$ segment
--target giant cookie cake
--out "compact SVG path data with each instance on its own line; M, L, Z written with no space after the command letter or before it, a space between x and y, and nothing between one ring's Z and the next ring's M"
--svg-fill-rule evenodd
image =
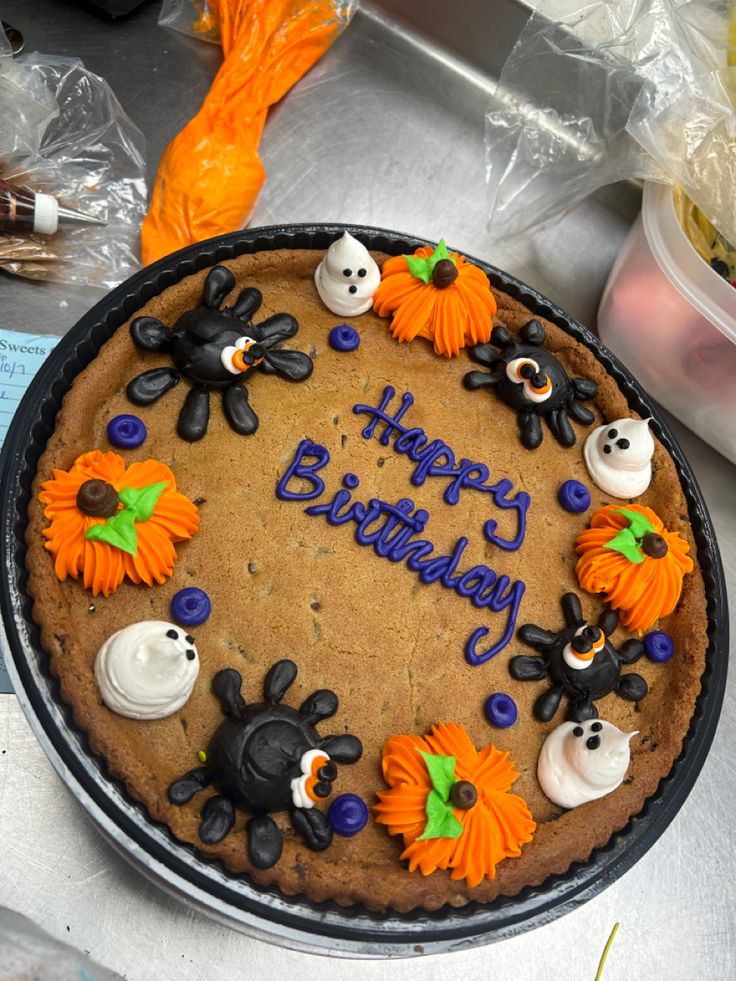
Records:
M28 587L52 671L89 744L155 822L238 874L291 895L402 912L511 896L586 858L640 811L681 750L699 690L706 649L706 600L676 464L590 350L489 284L483 272L441 245L406 257L371 256L347 235L325 252L292 250L255 253L190 276L154 297L117 331L71 386L38 467L28 525Z

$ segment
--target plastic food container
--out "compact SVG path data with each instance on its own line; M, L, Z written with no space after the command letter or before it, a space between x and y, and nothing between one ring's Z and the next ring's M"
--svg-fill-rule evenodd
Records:
M597 316L600 338L628 367L650 394L698 435L731 460L736 463L736 288L711 269L690 243L677 220L670 185L645 184L642 211L625 242L610 275Z

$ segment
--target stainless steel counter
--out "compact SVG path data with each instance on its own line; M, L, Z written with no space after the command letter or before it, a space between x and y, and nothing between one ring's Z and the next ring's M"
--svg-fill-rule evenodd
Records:
M615 920L622 926L608 959L605 979L736 977L736 864L731 846L732 814L736 812L736 775L731 748L736 744L736 683L732 675L713 749L692 794L665 834L629 873L592 901L562 919L487 948L391 964L335 962L275 948L228 931L166 896L131 868L105 844L51 770L11 695L0 696L0 824L3 834L0 904L22 911L59 938L89 952L94 959L132 979L249 977L275 979L298 971L301 978L414 979L461 977L593 978L601 950ZM430 0L382 0L381 5L365 3L349 31L271 114L261 148L269 176L251 224L317 220L351 221L393 228L447 243L497 264L534 285L591 326L604 280L638 206L636 191L623 185L606 191L515 247L497 248L484 228L483 115L491 96L493 78L523 22L524 8L508 0L449 5ZM0 14L26 34L26 49L79 55L88 67L107 78L127 112L147 135L151 176L162 149L197 106L218 63L217 49L161 30L155 24L158 4L149 4L124 21L109 25L79 7L49 0L0 0ZM62 334L99 296L92 292L0 278L0 326ZM735 468L677 423L673 426L700 482L720 540L729 591L736 587L736 519L732 508ZM421 9L421 29L412 26Z

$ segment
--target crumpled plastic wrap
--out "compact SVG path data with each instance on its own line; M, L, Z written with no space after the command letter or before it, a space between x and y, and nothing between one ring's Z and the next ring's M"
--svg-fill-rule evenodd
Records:
M220 44L219 17L219 0L163 0L158 22L162 26L175 30L190 36L216 44Z
M732 98L736 90L736 73L727 66L734 56L729 46L730 1L721 0L542 0L529 20L503 68L493 105L487 114L486 145L491 229L497 238L511 237L558 215L601 186L630 177L667 181L681 185L701 210L730 241L736 240L736 128Z
M111 289L139 268L139 228L146 210L146 192L143 136L124 112L107 83L71 57L36 54L0 58L0 172L6 180L55 196L62 204L106 219L108 225L62 224L54 237L0 235L0 269L28 277Z
M216 0L224 61L199 111L168 146L160 162L149 209L142 230L142 257L146 264L187 245L242 228L249 220L266 174L257 150L269 109L312 67L347 25L359 0Z

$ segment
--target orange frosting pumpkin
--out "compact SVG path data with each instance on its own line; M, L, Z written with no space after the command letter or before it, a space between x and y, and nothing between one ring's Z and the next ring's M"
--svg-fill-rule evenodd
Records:
M486 274L457 253L448 253L441 241L437 249L427 246L419 247L413 256L398 256L387 259L383 266L381 282L374 296L374 310L381 317L393 316L391 327L394 337L401 342L423 337L433 342L435 353L449 357L456 355L467 344L472 345L489 342L496 305Z
M611 607L621 611L621 620L624 626L639 633L649 629L659 618L672 613L680 597L684 575L692 571L694 564L688 553L690 545L676 532L669 532L654 511L643 505L633 504L624 506L609 504L596 511L587 530L583 531L576 540L576 552L580 557L575 568L580 587L591 593L604 593ZM625 555L617 546L622 534L630 540Z
M84 586L92 591L93 595L113 593L127 576L134 583L162 583L172 574L176 557L173 543L189 539L198 530L199 520L196 506L176 489L176 479L168 466L154 460L133 463L126 469L124 459L115 453L95 450L78 457L69 471L53 470L53 479L43 482L39 496L50 524L44 531L45 547L54 555L56 576L62 581L82 575ZM127 491L148 493L148 500L130 520L129 542L127 549L89 536L91 528L108 524L108 517L115 517L129 506L116 497L121 493L124 499ZM85 485L97 490L103 511L112 498L107 515L95 516L89 512L95 508L85 502ZM91 535L100 535L99 528Z
M451 869L451 879L465 879L470 887L477 886L485 877L494 878L496 865L505 858L519 856L522 844L530 841L536 826L523 799L508 792L518 775L508 754L489 745L477 752L464 728L454 723L438 723L424 739L415 735L401 735L391 738L383 747L382 766L384 778L391 789L378 793L379 803L372 807L376 822L387 826L390 835L402 834L405 847L400 859L408 860L410 872L418 869L425 876L438 869ZM454 758L454 786L474 789L469 798L475 803L452 807L456 795L451 791L446 806L459 826L454 837L427 837L428 817L428 798L435 788L424 754Z

